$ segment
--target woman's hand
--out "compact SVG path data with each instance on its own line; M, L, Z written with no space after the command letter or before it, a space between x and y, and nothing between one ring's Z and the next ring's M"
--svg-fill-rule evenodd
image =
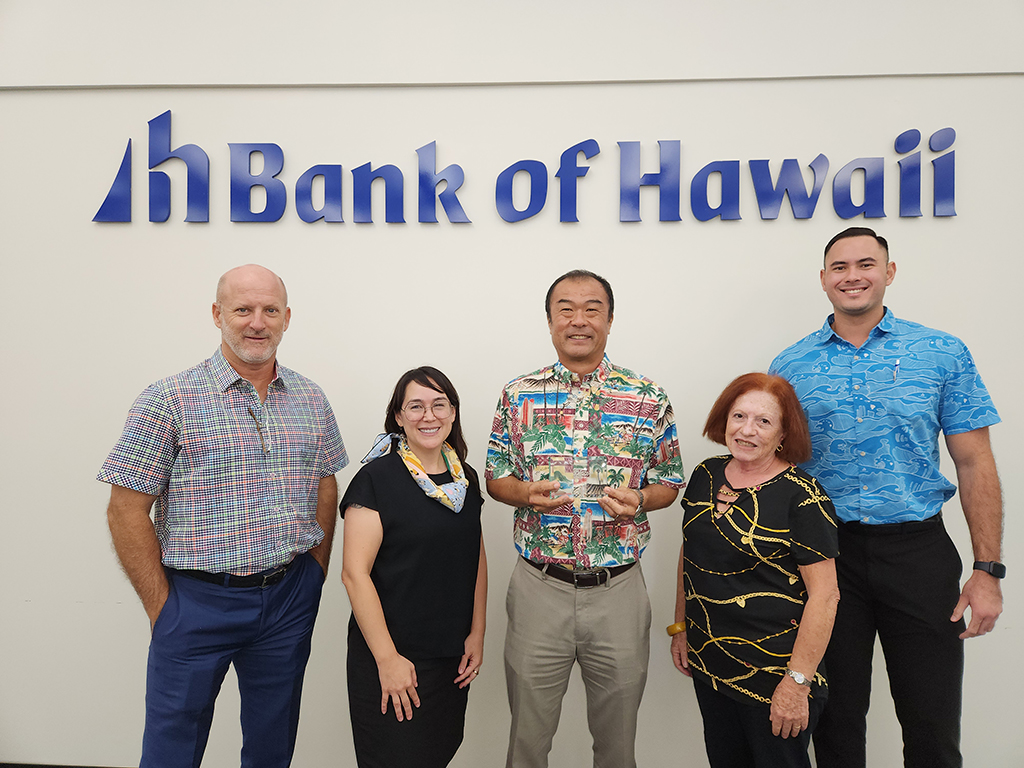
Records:
M676 634L671 637L671 654L675 666L680 672L688 677L692 677L688 662L687 651L686 632L683 631Z
M773 735L784 738L795 737L808 727L809 713L808 701L809 689L805 686L798 684L788 676L784 676L773 693L770 711L770 717Z
M471 633L465 640L465 651L459 666L459 673L454 682L462 689L476 680L482 664L484 642L482 634Z
M386 714L389 698L393 701L396 718L400 722L413 717L413 707L419 708L420 702L416 691L417 681L415 667L413 663L400 655L396 654L385 661L378 662L378 669L382 692L381 713Z

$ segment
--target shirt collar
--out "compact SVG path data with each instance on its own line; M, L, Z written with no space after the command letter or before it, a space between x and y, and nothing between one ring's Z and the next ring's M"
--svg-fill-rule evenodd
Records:
M237 382L241 380L246 381L241 375L237 373L223 355L221 348L219 344L210 360L211 370L221 392L224 392ZM281 368L275 359L275 375L271 382L270 387L280 386L284 387L284 380L281 376Z
M597 368L591 372L578 377L581 385L597 383L602 383L609 377L611 370L611 364L606 353ZM559 360L552 367L552 374L557 379L568 385L573 383L577 380L577 375L564 366Z
M896 319L890 309L886 307L883 317L873 329L869 335L870 338L882 333L891 333L896 331ZM820 342L822 343L846 341L833 330L832 325L835 316L834 313L828 316L823 326L817 333Z

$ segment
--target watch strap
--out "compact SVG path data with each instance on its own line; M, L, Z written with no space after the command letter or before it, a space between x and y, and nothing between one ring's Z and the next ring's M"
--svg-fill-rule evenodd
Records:
M638 514L643 511L645 503L645 497L641 489L637 488L635 491L639 497L639 503L634 513L634 516Z
M798 684L811 689L811 681L801 673L787 667L786 674Z
M986 572L998 579L1004 578L1006 573L1006 568L1003 563L996 561L975 561L973 567L976 570L981 570Z

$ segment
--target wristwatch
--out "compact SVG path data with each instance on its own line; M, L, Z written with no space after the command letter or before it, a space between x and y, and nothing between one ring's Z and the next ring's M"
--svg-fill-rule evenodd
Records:
M810 688L811 686L811 681L799 672L787 667L786 674L798 684Z
M643 492L638 488L634 491L638 494L640 500L636 509L634 513L634 517L638 514L644 509L645 499Z
M1006 574L1006 568L1003 563L996 561L975 561L973 567L976 570L981 570L986 572L998 579L1003 579Z

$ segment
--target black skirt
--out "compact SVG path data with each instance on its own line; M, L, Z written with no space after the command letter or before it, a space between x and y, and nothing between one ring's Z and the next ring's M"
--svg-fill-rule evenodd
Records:
M377 665L359 630L349 635L347 666L348 698L358 768L396 768L400 766L416 766L420 768L443 768L449 764L463 740L469 686L461 689L454 683L461 657L415 661L420 708L414 708L412 718L398 723L391 700L385 714L380 714L381 690Z

